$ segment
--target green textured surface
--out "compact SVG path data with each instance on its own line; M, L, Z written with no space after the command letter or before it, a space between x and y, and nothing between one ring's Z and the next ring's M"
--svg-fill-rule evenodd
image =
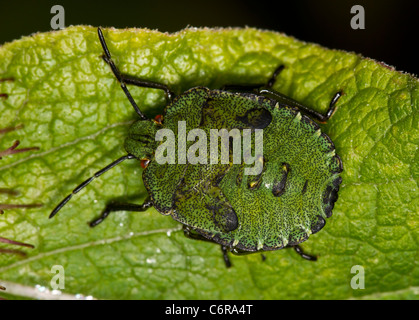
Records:
M123 212L111 215L106 222L93 229L86 224L100 213L108 201L117 197L139 202L146 197L138 162L125 162L95 181L74 199L52 221L47 218L52 208L80 182L124 153L123 140L135 115L106 64L99 58L101 50L94 27L73 27L62 31L35 35L0 47L0 78L14 77L15 81L0 81L0 93L8 93L8 99L0 99L1 128L23 123L26 127L1 137L0 150L8 148L15 139L21 140L21 147L40 146L40 151L4 157L0 164L0 188L12 188L21 191L19 198L0 193L0 203L44 203L43 209L9 210L0 218L0 236L34 244L26 259L10 255L0 255L0 278L7 281L8 291L30 296L36 285L49 287L52 265L64 265L66 278L64 293L91 295L97 298L185 299L190 298L252 299L363 298L418 298L419 270L417 263L419 256L418 150L418 80L410 75L400 73L374 61L351 53L329 50L276 33L251 29L190 29L171 35L145 30L105 30L105 36L116 63L123 72L167 84L177 93L197 85L216 88L226 83L258 83L266 81L275 67L283 62L286 67L274 88L319 111L325 111L331 95L342 88L344 92L335 115L321 130L331 137L344 164L343 181L334 210L324 229L304 243L305 251L320 255L316 263L303 260L293 251L284 250L268 253L266 261L262 262L259 254L232 258L233 267L226 270L218 245L185 239L178 223L152 210L134 215ZM133 88L131 92L138 103L149 116L162 112L165 102L163 94L157 90ZM365 267L365 290L351 289L351 269L355 264Z
M171 143L179 151L183 138L188 155L195 145L195 139L187 142L186 133L197 127L205 137L200 137L200 142L205 141L206 147L198 151L203 163L198 165L181 164L173 148L174 163L161 165L158 161L149 165L143 175L144 182L156 208L164 214L169 214L176 220L195 229L206 238L228 247L232 252L236 249L247 251L272 250L301 243L323 226L331 211L340 182L341 163L329 138L322 134L319 127L297 109L254 94L234 93L195 87L178 97L163 116L162 128L170 128L172 133ZM233 149L227 163L211 163L211 131L215 129L230 131L234 128L238 134L240 145L239 164L234 164ZM263 161L252 160L261 164L259 173L247 176L246 171L255 167L255 163L245 164L242 157L248 152L255 156L259 151ZM257 142L256 134L252 132L250 152L241 132L262 129L263 137ZM286 185L281 195L275 195L273 190L277 190L284 172L283 163L288 167ZM222 158L221 143L217 142L218 161ZM307 192L302 191L305 185ZM153 156L150 161L156 161Z

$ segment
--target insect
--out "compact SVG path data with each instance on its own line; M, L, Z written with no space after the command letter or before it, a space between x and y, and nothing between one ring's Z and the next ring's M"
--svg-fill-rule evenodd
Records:
M332 99L326 114L319 113L272 89L276 79L284 66L278 67L265 85L236 86L228 84L218 91L203 87L195 87L179 95L172 92L168 86L159 83L137 79L121 73L113 61L100 28L98 28L98 36L104 52L102 58L110 67L125 94L140 118L133 124L125 141L127 154L114 161L75 188L50 214L50 219L76 194L93 180L125 160L138 159L144 169L141 177L150 197L141 204L123 203L109 203L99 217L89 224L93 227L98 225L112 212L125 210L141 212L153 207L163 215L169 215L182 224L185 236L194 239L209 241L219 244L227 267L231 266L228 251L238 255L292 247L304 258L316 261L316 257L304 253L299 244L324 227L326 219L331 216L341 182L342 163L331 140L309 116L325 123L333 114L342 92L337 92ZM252 133L263 130L263 139L257 143L252 141L246 152L254 153L259 143L263 143L263 153L255 158L254 164L233 161L231 147L226 162L193 164L189 161L158 163L157 150L165 143L155 138L161 128L173 131L179 152L181 123L190 131L199 127L206 135L211 135L213 129L239 130L238 141L246 131ZM130 94L127 85L163 90L169 102L162 115L150 120L144 115ZM182 149L196 155L197 149L192 148L197 139L188 139ZM244 173L253 165L261 167L259 172ZM230 137L224 147L235 145L237 139ZM223 146L219 146L212 150L219 151Z

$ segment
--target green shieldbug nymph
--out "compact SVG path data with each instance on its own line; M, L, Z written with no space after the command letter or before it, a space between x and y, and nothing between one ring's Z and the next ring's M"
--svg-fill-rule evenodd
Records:
M311 260L317 259L304 253L298 245L324 227L326 218L331 216L341 181L342 163L331 140L308 115L322 122L326 122L334 112L337 100L343 93L337 92L331 100L328 111L325 115L316 112L272 89L276 78L284 67L278 67L265 85L237 86L227 85L217 91L204 87L195 87L177 96L165 85L121 74L111 58L100 27L97 34L104 51L103 58L110 67L140 119L133 124L125 141L126 155L113 162L76 187L51 213L51 218L77 193L95 178L127 159L139 159L144 169L142 179L150 197L142 204L120 203L110 203L99 218L89 224L93 227L100 223L113 211L144 211L152 206L163 215L168 215L183 224L184 233L188 238L210 241L220 244L226 265L231 266L227 253L241 254L275 250L291 246L304 258ZM169 102L162 115L150 120L142 113L129 92L126 85L160 89L164 91ZM214 130L219 133L223 130L228 136L220 146L211 146L211 151L202 153L194 138L213 137ZM240 146L243 137L243 157L254 155L254 164L234 160L234 146ZM264 132L260 141L247 138L250 143L245 148L245 133L255 134L260 131ZM226 161L213 161L213 154L228 149ZM160 161L163 156L158 151L165 145L166 161ZM263 144L263 154L255 154L259 144ZM198 152L201 157L196 161L191 161L189 155L195 156ZM260 170L247 174L247 169L257 166ZM193 132L192 138L182 139L182 135ZM162 128L174 134L160 135ZM170 136L174 139L169 143Z

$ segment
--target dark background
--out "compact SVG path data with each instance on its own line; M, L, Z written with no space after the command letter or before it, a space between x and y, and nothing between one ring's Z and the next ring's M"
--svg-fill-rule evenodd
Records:
M394 66L399 70L419 75L416 45L418 41L418 24L419 6L416 1L398 0L367 1L349 0L292 0L288 1L242 0L218 0L208 1L174 0L170 1L152 0L72 1L12 1L0 0L0 44L34 32L51 30L50 21L53 16L49 11L54 4L61 4L65 10L65 25L89 24L94 26L135 27L144 27L172 32L182 29L189 25L197 27L204 26L210 27L247 26L283 32L300 40L317 43L325 47L353 51ZM349 24L353 16L350 12L351 6L359 4L365 8L365 30L353 30Z

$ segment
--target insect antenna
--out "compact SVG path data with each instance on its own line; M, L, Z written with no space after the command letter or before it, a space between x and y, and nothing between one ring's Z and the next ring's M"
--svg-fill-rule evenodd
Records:
M128 154L114 161L108 165L97 172L92 176L83 182L78 186L65 198L57 205L51 213L49 217L50 218L54 217L58 212L72 197L74 195L84 188L85 187L93 180L122 162L125 160L130 159L134 159L135 157L134 155Z

